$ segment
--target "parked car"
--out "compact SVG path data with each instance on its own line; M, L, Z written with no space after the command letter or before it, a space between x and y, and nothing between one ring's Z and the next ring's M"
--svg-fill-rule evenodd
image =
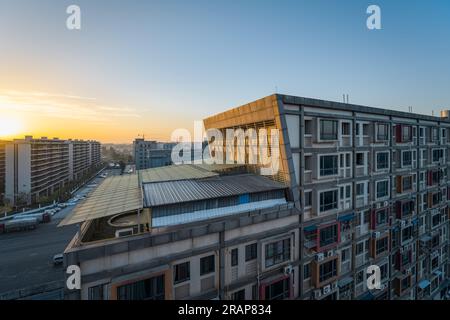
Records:
M55 266L63 264L64 260L64 258L63 254L57 254L55 255L54 255L53 259L53 263Z

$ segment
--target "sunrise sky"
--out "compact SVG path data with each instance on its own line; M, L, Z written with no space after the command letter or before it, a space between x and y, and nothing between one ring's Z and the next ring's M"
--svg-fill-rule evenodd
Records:
M0 0L0 139L30 135L66 138L98 139L102 142L129 143L140 133L150 139L169 140L171 131L177 128L193 129L193 121L277 92L302 96L341 101L343 92L349 94L351 103L382 107L406 111L412 106L414 112L428 114L450 106L450 2L444 0L426 1L374 1L352 0L340 1L198 0L132 1L80 0ZM378 4L382 11L382 30L370 31L366 28L366 10L369 4ZM81 31L71 31L66 28L66 7L74 3L81 7Z

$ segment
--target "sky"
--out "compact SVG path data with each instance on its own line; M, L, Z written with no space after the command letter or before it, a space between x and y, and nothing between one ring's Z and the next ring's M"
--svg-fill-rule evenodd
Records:
M421 1L301 0L146 0L0 0L0 139L28 135L67 138L92 139L110 143L130 143L140 134L149 139L168 141L173 130L181 127L193 131L194 121L275 93L280 93L342 102L342 94L349 94L350 103L407 111L410 105L415 113L438 115L439 109L450 108L450 2L445 0ZM367 6L377 4L381 10L382 30L369 30L366 26ZM67 8L72 3L81 8L81 30L66 29Z

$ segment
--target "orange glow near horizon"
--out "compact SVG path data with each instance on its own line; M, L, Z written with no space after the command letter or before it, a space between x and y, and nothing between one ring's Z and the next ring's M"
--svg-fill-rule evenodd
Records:
M186 120L178 120L166 114L158 114L158 120L155 114L146 114L145 110L138 110L128 107L112 106L99 102L96 98L40 92L0 91L0 139L11 140L15 138L21 139L27 134L38 138L44 136L49 138L95 140L105 143L131 143L139 135L145 134L146 139L165 141L169 141L172 131L177 128L185 128L192 132L192 125Z

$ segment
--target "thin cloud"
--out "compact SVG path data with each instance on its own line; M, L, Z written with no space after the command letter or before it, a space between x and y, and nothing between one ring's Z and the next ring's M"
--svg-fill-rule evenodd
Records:
M137 118L141 116L131 107L106 106L95 103L96 98L84 97L71 95L40 92L29 92L8 91L4 92L0 92L0 110L21 112L50 117L54 118L78 120L100 123L105 123L115 121L118 117Z

